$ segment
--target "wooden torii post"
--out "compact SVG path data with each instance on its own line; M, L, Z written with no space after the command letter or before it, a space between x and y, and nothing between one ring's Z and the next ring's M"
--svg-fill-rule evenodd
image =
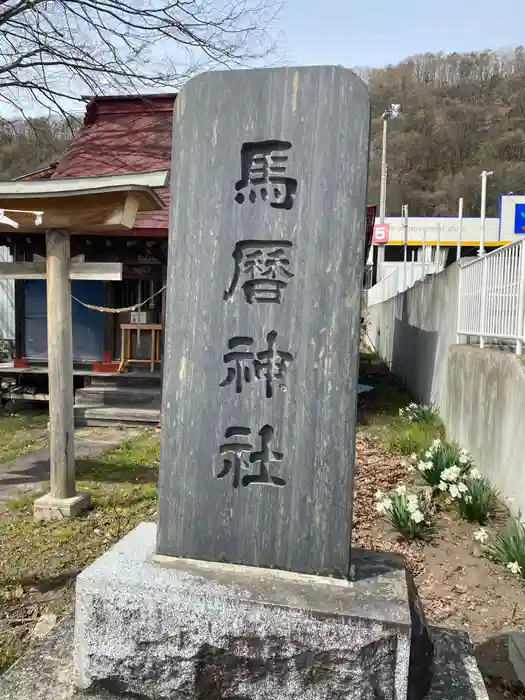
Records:
M47 301L49 404L50 492L34 501L34 516L39 519L51 519L75 516L90 505L90 494L77 493L75 481L73 357L72 346L71 279L122 280L122 263L84 263L70 262L70 236L72 231L108 232L133 227L137 212L157 210L164 206L152 188L166 184L167 171L147 174L85 178L73 180L23 181L0 183L0 209L16 211L16 220L22 233L46 230L46 262L0 263L0 277L11 279L46 279ZM43 212L40 225L36 223L35 211ZM0 231L8 226L0 224Z

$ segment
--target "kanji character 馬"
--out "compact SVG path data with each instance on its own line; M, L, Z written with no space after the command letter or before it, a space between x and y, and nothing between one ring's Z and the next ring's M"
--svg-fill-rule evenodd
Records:
M234 199L241 205L247 198L242 191L248 189L248 199L252 204L256 201L258 192L263 201L268 201L271 207L288 210L292 208L297 187L297 180L284 176L288 156L283 153L291 148L291 142L276 140L268 140L264 141L244 143L241 149L241 179L236 182L235 187L237 194Z

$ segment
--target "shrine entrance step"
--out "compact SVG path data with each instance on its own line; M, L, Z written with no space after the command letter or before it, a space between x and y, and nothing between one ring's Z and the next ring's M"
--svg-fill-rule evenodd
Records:
M98 385L100 386L90 386L77 390L75 397L75 407L125 406L132 404L137 407L146 408L155 408L160 409L161 392L160 387L145 387L127 386L119 387Z
M104 374L98 375L94 374L89 377L89 386L94 387L117 387L121 388L130 387L136 388L155 387L160 390L162 379L161 372L150 373L149 371L132 371L128 373L120 373Z
M79 426L109 426L113 425L138 426L156 425L160 421L161 398L161 376L154 376L137 373L131 373L127 375L92 377L89 385L76 391L75 398L75 424Z
M135 408L134 406L107 407L75 407L75 426L80 427L86 426L93 427L117 426L128 427L154 427L160 422L160 409Z

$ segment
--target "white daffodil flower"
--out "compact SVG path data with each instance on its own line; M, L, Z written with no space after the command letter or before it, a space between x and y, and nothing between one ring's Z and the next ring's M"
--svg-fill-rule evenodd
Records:
M411 519L416 523L421 523L424 519L424 517L422 513L418 508L411 513Z
M473 536L475 540L480 542L484 544L488 541L489 537L487 532L485 528L481 528L475 532Z
M456 484L451 484L449 488L449 493L452 499L459 498L460 492Z
M457 481L461 473L460 468L455 465L451 466L451 467L444 469L441 475L441 479L444 481L453 482Z
M410 513L414 513L418 509L419 505L419 503L417 495L409 495L407 498L407 509Z

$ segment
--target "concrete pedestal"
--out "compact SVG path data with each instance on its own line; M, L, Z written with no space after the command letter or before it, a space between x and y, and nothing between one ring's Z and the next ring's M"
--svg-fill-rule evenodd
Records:
M91 498L89 494L79 492L71 498L58 498L54 497L49 493L35 500L34 505L34 517L38 520L57 520L65 518L74 518L91 506Z
M521 633L513 633L509 635L508 644L509 658L520 681L525 686L525 634Z
M400 559L381 554L363 553L353 555L354 582L273 570L154 556L157 526L145 522L78 576L75 636L75 683L80 690L127 693L153 700L175 697L183 699L289 700L352 699L416 700L425 696L431 681L432 648L414 589Z

